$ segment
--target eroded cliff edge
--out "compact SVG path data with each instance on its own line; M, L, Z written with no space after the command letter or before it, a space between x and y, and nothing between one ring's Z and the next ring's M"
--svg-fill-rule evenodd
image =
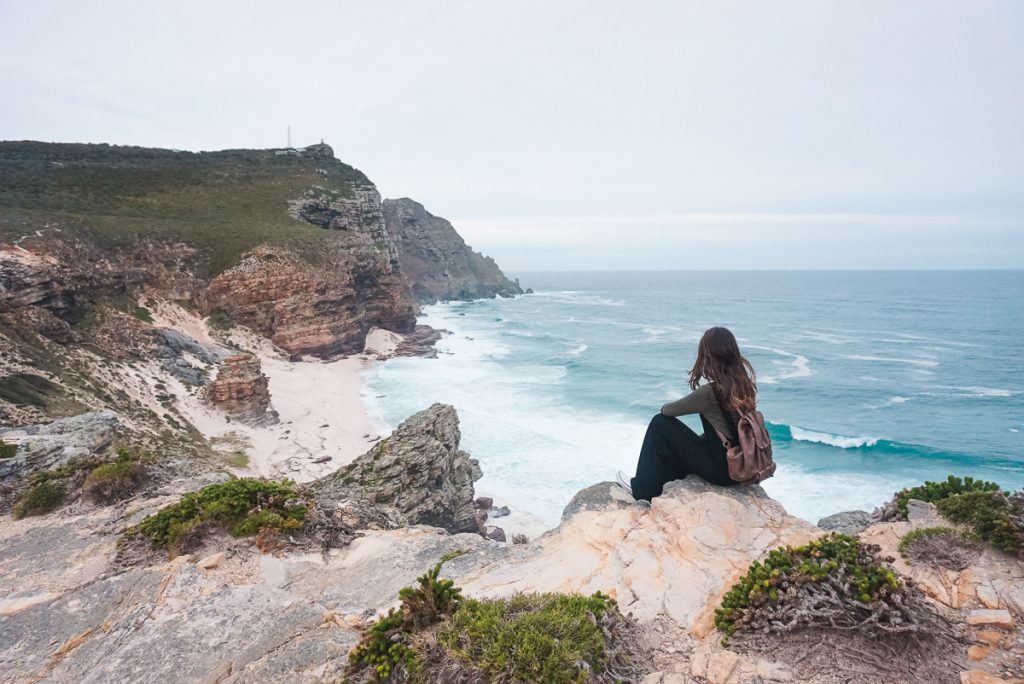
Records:
M440 300L462 300L523 294L518 282L511 280L504 275L494 260L473 250L456 231L450 222L427 211L422 204L408 198L383 201L383 212L387 231L397 246L400 266L411 284L413 295L419 303L433 303Z

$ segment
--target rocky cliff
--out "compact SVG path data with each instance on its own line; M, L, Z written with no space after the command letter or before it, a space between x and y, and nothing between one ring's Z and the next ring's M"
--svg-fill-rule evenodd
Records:
M383 201L383 210L386 228L397 247L399 262L417 300L422 303L431 303L441 300L470 299L523 294L518 282L509 280L500 270L494 260L471 249L448 221L431 214L419 203L407 198Z
M230 351L205 339L205 327L221 338L233 329L249 330L299 360L303 357L333 358L362 352L368 330L379 328L411 337L396 353L420 353L436 336L416 328L414 291L437 293L424 299L518 293L492 262L469 250L448 223L405 201L387 204L395 231L390 230L379 192L362 173L336 159L330 146L320 144L297 150L229 150L199 153L103 145L0 142L0 426L30 425L90 410L112 410L122 417L125 434L145 433L165 446L195 441L196 432L166 389L169 379L193 387L204 385ZM199 326L152 319L155 311L169 307L208 319ZM139 364L147 365L145 383L138 384ZM147 368L157 358L160 369Z
M390 435L365 454L333 474L314 483L311 487L318 500L332 508L339 500L363 510L373 509L376 516L384 515L393 526L430 525L454 532L481 532L482 528L475 515L473 483L483 476L478 461L459 449L460 435L458 417L454 408L448 405L435 404L402 422Z
M398 591L447 553L462 552L444 568L469 597L508 596L520 591L603 591L638 620L644 646L645 683L728 684L783 682L1017 682L1010 673L1020 664L1024 563L987 549L957 572L897 560L898 571L915 577L945 616L970 635L940 655L922 671L892 675L891 665L904 654L889 654L884 639L864 644L842 630L789 636L760 653L741 645L723 647L711 615L734 581L778 545L802 543L822 534L816 527L789 515L758 487L720 489L692 477L672 484L648 508L611 497L611 483L600 483L578 493L566 509L561 525L529 544L508 545L423 525L393 529L370 525L327 554L280 551L263 555L249 540L214 535L191 554L128 569L114 565L119 530L178 498L167 491L117 507L93 507L79 501L59 513L0 525L0 665L6 681L264 682L282 680L312 682L342 679L348 654L368 620L394 606ZM420 444L441 454L456 451L446 409L438 406L405 425L396 454ZM912 522L875 524L861 535L895 556L901 536L939 521L923 518ZM318 507L348 500L351 491L343 480L318 483ZM422 502L437 485L434 479L413 476L401 496ZM360 460L359 473L368 478L392 471L394 463L380 455L381 471L373 470L375 449ZM823 660L821 655L837 645L848 661ZM438 477L459 476L455 460ZM392 492L383 504L389 507L400 493Z

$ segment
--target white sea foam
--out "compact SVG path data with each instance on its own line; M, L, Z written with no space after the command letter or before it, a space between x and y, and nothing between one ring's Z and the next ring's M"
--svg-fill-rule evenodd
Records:
M980 386L933 386L937 389L950 390L946 392L921 392L920 394L931 396L954 396L974 398L1007 398L1020 393L1013 390L998 388L992 388Z
M586 343L581 343L566 353L573 356L578 356L584 353L589 347Z
M890 404L902 404L907 402L912 399L908 397L898 396L888 397L887 402Z
M618 307L625 305L625 300L610 299L579 291L549 291L547 292L538 292L530 296L546 299L555 303L562 303L578 305L613 306Z
M888 357L869 355L849 355L844 357L851 360L890 363L896 363L907 364L927 368L933 368L939 366L940 362L931 358L909 358Z
M813 523L826 515L841 511L864 510L870 511L892 497L894 491L920 483L920 479L889 473L864 473L811 471L784 459L778 459L775 476L761 483L768 495L782 503L788 512Z
M808 430L793 426L789 427L792 439L800 441L819 443L841 448L856 448L869 446L873 446L878 443L878 438L868 437L852 437Z
M776 384L781 380L785 380L810 376L814 372L810 369L808 360L805 356L780 349L748 344L747 347L771 352L788 358L789 360L783 361L775 359L771 360L772 368L780 370L777 374L763 373L758 376L758 382L764 384Z

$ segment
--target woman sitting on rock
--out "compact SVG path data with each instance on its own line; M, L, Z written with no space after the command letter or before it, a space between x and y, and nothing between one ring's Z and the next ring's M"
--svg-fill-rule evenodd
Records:
M722 435L734 444L737 439L737 412L755 409L756 403L755 373L750 363L741 355L735 336L726 328L714 327L706 330L699 343L697 357L690 374L691 393L681 399L665 404L649 424L640 453L635 476L630 478L620 471L618 475L618 484L635 499L648 501L661 494L665 483L695 474L712 484L725 486L736 484L730 477ZM699 412L704 433L700 436L676 417ZM701 380L706 380L708 384L700 385Z

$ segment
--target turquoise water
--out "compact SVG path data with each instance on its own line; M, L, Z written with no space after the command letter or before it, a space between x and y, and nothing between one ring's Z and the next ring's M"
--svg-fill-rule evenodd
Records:
M899 488L954 473L985 478L1016 489L1024 485L1024 272L761 272L515 273L536 295L426 307L421 321L453 332L438 344L438 359L396 359L377 365L366 375L368 402L377 419L389 427L437 400L455 405L462 419L463 447L480 460L485 476L476 488L554 525L569 498L580 488L633 468L646 423L663 403L687 393L686 378L702 331L715 324L730 327L758 373L760 407L770 424L779 471L764 487L792 512L813 521L836 511L877 506ZM686 420L699 431L699 420Z

